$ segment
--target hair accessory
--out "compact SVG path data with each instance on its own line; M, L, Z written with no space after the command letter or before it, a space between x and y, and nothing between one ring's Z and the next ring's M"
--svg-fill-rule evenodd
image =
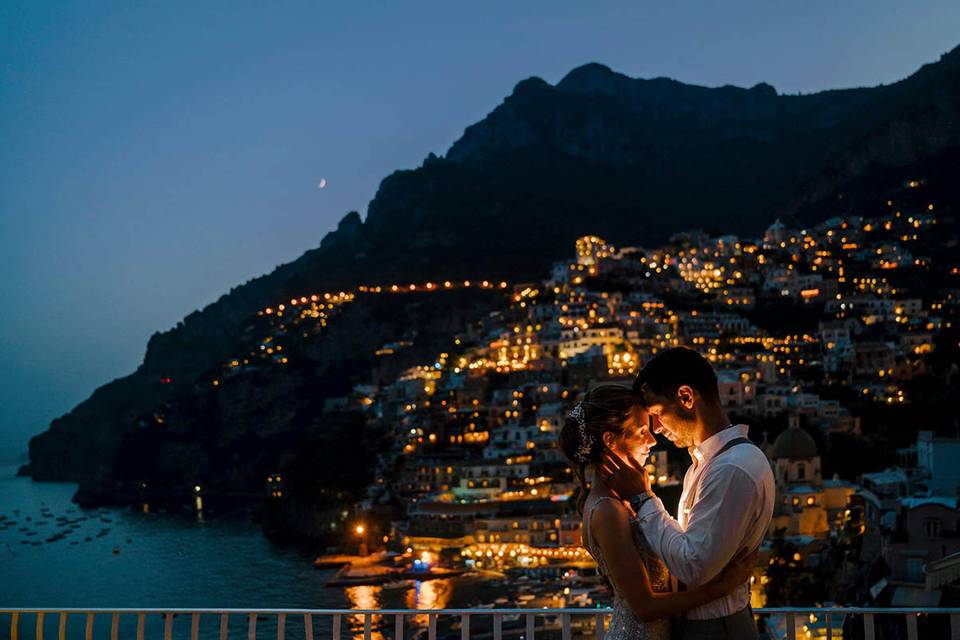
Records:
M594 436L587 432L582 402L578 402L573 409L569 412L568 416L577 421L579 439L579 445L575 455L577 461L583 463L590 462L589 458L594 446Z

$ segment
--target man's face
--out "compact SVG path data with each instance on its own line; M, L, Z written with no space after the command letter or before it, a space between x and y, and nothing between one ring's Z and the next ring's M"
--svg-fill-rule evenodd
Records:
M695 414L692 407L685 407L681 401L679 393L672 396L666 396L655 393L646 384L641 389L641 400L650 415L654 432L661 433L678 447L686 448L695 445L693 434L696 427Z

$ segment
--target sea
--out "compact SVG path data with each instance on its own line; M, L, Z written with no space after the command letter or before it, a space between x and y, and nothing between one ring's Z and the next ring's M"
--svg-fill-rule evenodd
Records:
M38 483L16 475L16 466L0 467L0 638L11 636L12 608L57 609L65 608L360 609L431 609L467 607L485 597L492 599L489 582L473 577L414 582L409 588L384 590L381 586L326 587L334 571L314 569L312 554L300 549L273 544L248 517L148 513L132 508L80 508L71 501L77 486L71 483ZM227 637L249 638L250 620L246 615L230 615ZM199 638L220 638L220 616L204 615L199 620ZM165 618L153 613L144 619L144 638L164 638ZM277 618L267 615L255 621L255 637L277 638ZM69 614L66 619L67 638L86 636L86 615ZM95 615L91 635L95 638L110 638L112 613ZM341 638L362 637L363 623L358 615L343 618ZM173 638L191 638L191 615L179 614L172 621ZM118 623L119 637L136 637L137 615L121 613ZM303 615L285 619L286 638L306 637ZM394 635L394 618L374 620L372 640ZM21 614L17 623L20 637L35 637L36 615ZM57 638L60 615L47 614L41 624L45 637ZM329 638L333 618L313 619L315 638ZM427 617L410 615L406 621L410 638L422 633Z

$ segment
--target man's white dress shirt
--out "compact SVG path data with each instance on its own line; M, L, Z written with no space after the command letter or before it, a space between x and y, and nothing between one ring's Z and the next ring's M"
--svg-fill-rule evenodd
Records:
M775 495L774 479L769 461L759 448L746 443L733 446L717 456L718 452L732 439L747 436L748 426L736 425L723 430L690 450L694 462L685 473L677 520L670 516L659 498L648 499L639 509L637 520L650 545L665 563L674 577L691 587L703 584L717 575L741 547L753 549L761 544L772 517ZM749 602L749 583L745 583L728 595L687 612L688 619L709 619L722 617L741 611Z

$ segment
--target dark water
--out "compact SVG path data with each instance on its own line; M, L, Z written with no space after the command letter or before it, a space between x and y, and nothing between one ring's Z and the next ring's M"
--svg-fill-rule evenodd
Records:
M0 608L307 608L316 609L395 608L425 609L463 606L477 593L477 582L441 580L417 583L413 589L384 592L380 587L326 588L332 572L313 569L312 557L294 549L274 545L264 538L257 525L240 518L146 514L127 508L81 509L70 501L76 485L63 483L35 483L25 478L15 478L15 467L0 467L0 520ZM216 637L219 620L215 616L201 619L201 637ZM257 637L277 637L274 619L258 621ZM163 637L162 619L154 615L147 621L147 637ZM230 623L230 637L246 637L248 620L237 618ZM94 637L109 637L109 615L97 617ZM83 637L83 619L71 616L68 625L69 637ZM288 637L303 637L303 620L298 617L287 622ZM175 618L175 637L189 636L189 616ZM33 637L35 618L25 615L20 622L21 637ZM121 638L136 629L134 616L121 617ZM52 616L43 624L48 637L56 637L58 617ZM7 637L11 617L0 613L0 637ZM329 619L315 622L318 635L330 626ZM344 638L358 622L344 621ZM384 622L392 637L393 620ZM60 533L64 537L48 541Z

